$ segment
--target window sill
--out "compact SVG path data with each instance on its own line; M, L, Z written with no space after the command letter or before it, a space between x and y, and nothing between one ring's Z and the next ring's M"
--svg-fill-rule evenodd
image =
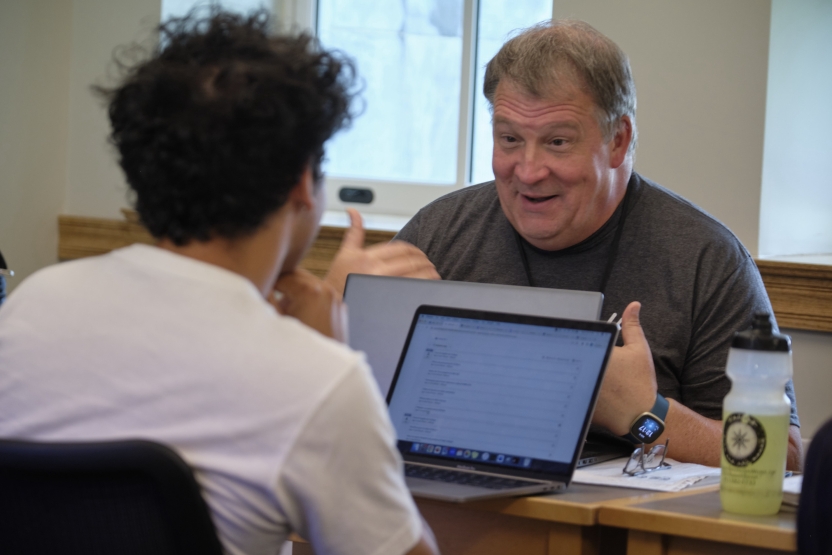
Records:
M832 332L832 255L767 258L756 261L773 306L779 325L784 328ZM125 211L125 220L119 220L63 215L59 215L59 236L58 259L67 260L102 254L136 242L152 244L154 240L137 221L131 211ZM301 266L320 276L325 274L349 223L345 213L329 212L325 217L318 237ZM366 229L365 244L373 244L390 240L405 222L407 218L367 215L365 219Z
M391 215L371 214L362 214L363 223L366 230L390 232L394 234L399 232L409 220L409 217ZM346 211L325 211L321 221L321 227L345 228L349 227L349 219Z

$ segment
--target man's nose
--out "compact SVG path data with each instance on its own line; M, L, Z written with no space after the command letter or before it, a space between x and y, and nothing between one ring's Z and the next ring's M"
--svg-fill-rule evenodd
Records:
M531 184L540 181L548 176L549 171L543 160L543 153L537 145L530 144L523 150L522 157L515 167L515 175L521 182Z

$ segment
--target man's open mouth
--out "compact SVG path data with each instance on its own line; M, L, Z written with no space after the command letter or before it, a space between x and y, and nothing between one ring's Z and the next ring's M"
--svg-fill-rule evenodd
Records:
M544 202L551 199L555 198L557 195L545 196L537 197L533 197L526 195L522 195L525 199L532 203L536 203L535 204Z

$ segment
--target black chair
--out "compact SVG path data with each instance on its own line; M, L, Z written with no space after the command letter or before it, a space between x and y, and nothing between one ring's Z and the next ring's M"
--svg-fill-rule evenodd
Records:
M811 440L806 460L798 510L797 532L798 536L798 550L801 555L832 555L832 419L820 428Z
M7 555L106 555L176 555L183 554L222 555L223 551L201 491L189 466L172 450L158 443L140 440L88 443L42 443L0 439L0 553Z

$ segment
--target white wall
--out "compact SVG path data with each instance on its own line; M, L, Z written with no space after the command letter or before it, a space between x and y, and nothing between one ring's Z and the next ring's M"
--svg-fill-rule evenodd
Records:
M57 261L57 215L63 206L66 187L66 174L71 28L67 23L72 16L71 3L63 0L4 0L0 5L0 247L10 268L18 274L7 281L10 289L29 273Z
M636 160L637 171L698 204L732 229L751 252L756 255L757 246L766 85L770 3L758 0L698 0L669 2L665 0L554 0L554 17L573 17L585 20L615 41L629 56L638 94L637 118L639 138Z
M799 415L801 419L801 431L804 438L812 437L817 429L827 420L832 418L832 351L832 334L799 330L783 329L783 333L790 335L792 339L794 374L793 380L797 398Z
M118 218L120 207L127 206L125 182L106 140L108 126L105 111L89 90L92 83L103 82L114 47L146 36L159 19L159 0L3 0L0 4L0 170L0 248L16 276L7 281L11 290L33 271L57 261L57 216L61 213Z
M815 0L772 0L771 49L769 68L760 229L760 255L774 255L832 253L832 91L832 2Z
M118 76L117 66L112 62L114 49L123 45L141 42L152 49L153 43L147 41L154 27L158 25L161 9L159 0L74 0L71 20L72 36L72 66L69 94L69 156L67 168L68 180L64 213L76 215L121 218L120 208L128 206L127 187L113 151L107 142L109 124L103 104L90 90L90 85L113 83L110 79Z

